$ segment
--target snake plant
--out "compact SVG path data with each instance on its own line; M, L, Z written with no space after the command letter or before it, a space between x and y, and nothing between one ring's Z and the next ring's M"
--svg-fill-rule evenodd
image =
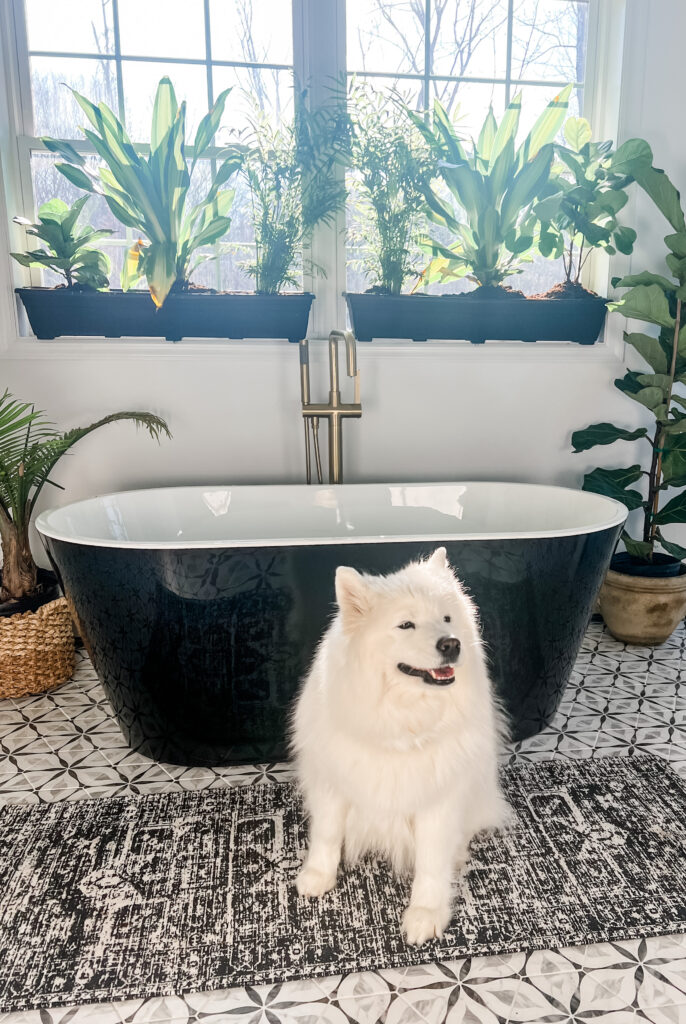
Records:
M51 270L64 278L68 287L106 288L109 282L110 262L107 256L92 244L98 240L111 234L109 229L97 230L87 225L77 226L77 222L90 196L83 196L70 207L60 199L53 199L41 206L38 211L38 219L36 223L22 217L15 217L14 222L25 227L26 233L41 240L44 247L21 253L11 253L12 257L24 267L37 266Z
M168 76L159 81L153 108L149 154L145 156L134 147L123 125L105 103L94 104L74 89L72 94L93 127L82 131L105 165L95 172L89 168L83 155L68 143L49 138L43 138L44 145L64 158L56 167L70 182L87 191L102 195L117 220L135 231L139 238L128 252L122 273L122 287L126 290L144 274L154 302L160 308L173 286L184 288L197 265L216 254L198 251L216 242L226 234L231 222L228 215L233 201L233 190L222 188L240 166L240 158L235 151L219 160L204 198L190 208L187 201L193 175L199 159L210 149L221 120L229 90L223 91L197 128L190 167L185 148L186 103L178 104L173 86Z
M574 117L567 120L564 127L565 145L556 145L556 153L561 162L552 179L558 190L535 205L534 213L541 223L538 247L543 256L563 259L566 284L579 284L582 269L590 253L598 247L609 254L631 254L637 233L631 228L618 223L618 214L628 201L627 187L633 180L632 176L615 170L622 165L622 147L614 154L611 141L592 142L591 127L587 119Z
M572 86L568 86L549 103L521 144L515 145L521 110L521 94L517 94L508 106L499 124L490 108L476 142L467 148L441 103L435 100L431 124L426 124L420 116L412 114L414 122L431 146L435 155L440 186L429 188L425 194L428 218L453 238L447 241L434 236L423 237L420 245L432 258L419 283L442 282L465 276L481 287L498 286L510 275L522 272L521 263L531 260L537 233L537 220L532 208L535 202L548 194L555 138L564 121Z
M60 432L46 419L45 414L27 403L19 402L6 390L0 397L0 538L3 555L1 601L17 600L35 593L37 585L37 569L29 544L29 527L38 497L47 482L59 487L50 477L57 462L79 440L103 426L122 420L131 420L138 426L142 426L158 441L162 435L171 436L166 422L158 416L145 412L120 412L108 415L86 427Z
M647 271L612 280L615 286L628 289L621 299L608 306L626 317L644 322L656 329L657 335L626 331L624 338L648 366L648 370L630 370L614 383L618 389L651 414L653 426L627 429L608 423L596 423L571 435L574 451L579 452L618 441L642 442L650 452L649 469L644 469L641 461L619 469L597 468L584 476L584 489L611 496L622 502L631 510L642 510L642 537L637 540L624 531L622 538L628 554L641 563L651 563L656 545L678 560L686 558L686 548L663 536L664 526L686 523L686 318L686 223L678 191L664 172L653 167L650 147L643 140L629 140L618 152L617 167L631 175L644 189L674 229L664 240L668 250L666 262L672 277ZM663 499L670 490L678 492L663 504ZM640 481L644 484L643 492L635 487Z

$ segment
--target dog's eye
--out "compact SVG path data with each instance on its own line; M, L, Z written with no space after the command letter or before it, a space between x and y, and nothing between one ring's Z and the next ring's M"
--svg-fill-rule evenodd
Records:
M415 628L415 624L410 621L406 621L400 624L399 624L398 628L404 630L411 629Z
M451 622L451 617L450 615L446 615L445 617L444 615L444 622L448 623Z

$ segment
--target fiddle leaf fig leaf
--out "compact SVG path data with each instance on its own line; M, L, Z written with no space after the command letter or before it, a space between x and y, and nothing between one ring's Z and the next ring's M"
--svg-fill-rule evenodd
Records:
M670 523L682 523L686 522L686 492L682 492L672 499L654 515L653 521L662 525Z
M682 258L686 257L686 231L681 231L665 236L664 241L670 249L678 258Z
M580 453L598 445L604 445L613 443L618 440L634 441L648 436L646 428L639 428L633 431L624 429L609 423L604 422L591 425L585 429L576 431L572 435L572 445L575 453Z
M615 231L613 236L616 248L620 252L626 255L631 254L633 250L633 245L637 238L637 234L635 230L626 226L620 226Z
M625 546L627 552L634 558L645 559L651 554L652 546L651 542L636 541L624 530L621 535L621 539Z
M610 497L623 503L631 510L642 507L644 499L639 491L627 489L629 485L639 480L644 473L638 464L627 468L611 470L602 468L598 468L585 475L582 489Z
M662 287L655 283L646 285L640 284L633 288L618 301L608 304L608 310L617 311L628 318L641 320L667 327L673 327L675 322L670 313L668 301Z
M569 117L565 123L564 128L564 135L567 142L576 153L587 143L591 141L592 135L591 125L584 117Z
M665 172L639 160L628 171L648 194L673 227L677 233L686 231L686 223L680 201L679 193Z
M666 540L659 529L657 531L657 536L661 545L667 553L680 560L686 559L686 548L672 541Z
M639 382L649 389L656 388L660 389L662 397L666 397L669 393L671 385L671 378L669 374L660 373L662 374L640 374L638 377ZM652 404L647 407L652 408ZM637 397L640 402L641 398ZM647 404L646 400L643 404Z
M624 337L625 342L633 347L651 367L657 374L662 374L668 372L669 366L667 356L663 350L658 339L654 337L641 333L625 332Z

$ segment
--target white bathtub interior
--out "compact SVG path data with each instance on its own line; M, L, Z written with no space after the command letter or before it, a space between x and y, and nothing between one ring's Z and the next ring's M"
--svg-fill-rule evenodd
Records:
M161 488L116 493L92 498L42 513L35 524L41 534L59 540L102 546L150 549L367 543L389 540L455 540L565 536L593 532L617 526L626 519L626 508L618 502L600 495L554 486L513 483L458 482L442 483L361 484L311 487L300 485L224 486L217 485Z

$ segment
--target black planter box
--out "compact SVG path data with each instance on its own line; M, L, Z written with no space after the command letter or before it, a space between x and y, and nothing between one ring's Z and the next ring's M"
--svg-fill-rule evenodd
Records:
M358 341L368 342L375 338L409 339L420 342L428 339L451 340L467 340L473 343L482 343L487 340L568 341L590 346L596 342L604 323L606 312L606 300L590 294L582 298L526 299L519 296L477 299L460 295L382 295L371 293L347 293L346 297L353 331Z
M194 291L170 294L161 309L156 309L148 291L85 291L63 288L16 288L23 303L34 333L38 339L53 339L60 336L79 337L161 337L173 342L186 337L240 339L248 338L283 339L296 343L307 335L309 312L314 296L310 293L290 293L278 295L237 294Z

